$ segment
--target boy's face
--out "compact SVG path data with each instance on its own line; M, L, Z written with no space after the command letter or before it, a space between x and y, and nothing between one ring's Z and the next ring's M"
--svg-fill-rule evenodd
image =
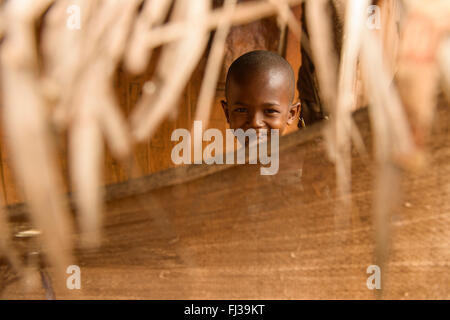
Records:
M283 71L271 70L264 72L255 72L246 75L238 79L231 78L228 86L227 97L227 101L222 101L222 105L229 124L231 129L235 129L242 128L244 131L250 128L259 129L279 129L280 135L284 133L287 126L293 122L298 114L300 103L292 104L289 80Z

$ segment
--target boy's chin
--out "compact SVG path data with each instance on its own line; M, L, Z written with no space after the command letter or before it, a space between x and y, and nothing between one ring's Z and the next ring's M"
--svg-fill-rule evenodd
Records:
M262 134L257 134L257 139L258 143L260 143L268 141L269 138L270 140L270 136L269 133L260 133Z

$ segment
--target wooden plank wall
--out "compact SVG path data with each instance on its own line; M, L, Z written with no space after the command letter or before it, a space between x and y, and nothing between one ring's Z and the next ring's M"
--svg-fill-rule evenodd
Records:
M206 59L206 54L198 66L179 101L178 115L163 122L152 138L135 147L134 154L139 174L132 175L106 151L104 178L105 184L111 184L125 181L130 178L149 174L174 167L170 157L172 147L178 142L170 142L170 136L175 128L190 128L192 121L204 71ZM273 51L278 51L279 32L275 18L236 27L233 27L227 41L227 48L222 73L217 90L209 126L224 131L227 127L226 120L220 102L224 96L225 78L226 70L233 60L243 53L257 49L265 49ZM114 84L117 96L123 113L128 116L138 100L144 83L150 79L155 63L151 63L147 71L142 75L134 76L119 68ZM3 130L0 130L0 176L4 191L2 195L4 203L8 205L19 203L24 200L13 173L7 144L14 143L8 139ZM297 72L300 65L300 43L297 38L288 32L285 48L285 56ZM57 142L61 171L64 177L66 191L69 190L69 181L67 151L67 145L65 137L60 137ZM295 8L295 15L300 19L301 6ZM295 124L290 131L296 131Z

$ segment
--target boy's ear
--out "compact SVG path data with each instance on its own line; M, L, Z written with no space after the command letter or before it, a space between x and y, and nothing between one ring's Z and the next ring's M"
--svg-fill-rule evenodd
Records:
M295 119L299 117L301 109L301 102L297 102L290 107L287 123L289 125L291 125Z
M229 119L228 108L227 102L223 100L221 100L222 107L224 111L228 124L229 123Z

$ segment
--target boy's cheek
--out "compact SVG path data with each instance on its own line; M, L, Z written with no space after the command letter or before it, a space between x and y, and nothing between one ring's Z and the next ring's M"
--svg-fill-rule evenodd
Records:
M236 117L236 116L234 117L230 117L230 122L229 120L230 128L233 129L238 129L244 127L246 120L241 117Z
M284 129L286 123L285 122L281 117L279 118L269 120L266 122L270 128L271 129L279 129L281 134L282 129Z

